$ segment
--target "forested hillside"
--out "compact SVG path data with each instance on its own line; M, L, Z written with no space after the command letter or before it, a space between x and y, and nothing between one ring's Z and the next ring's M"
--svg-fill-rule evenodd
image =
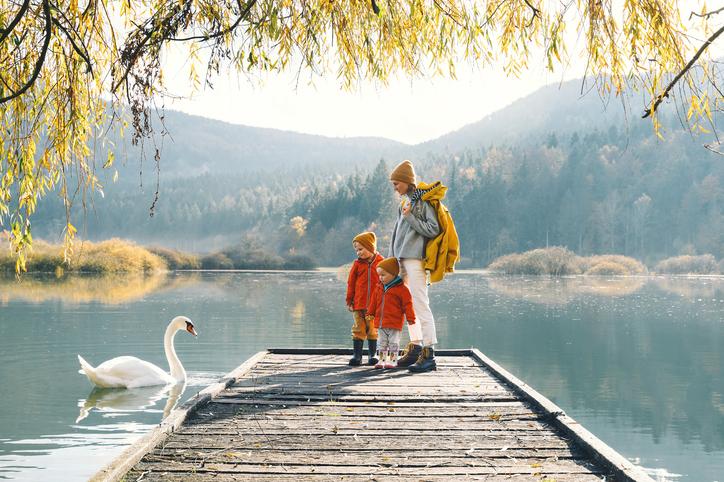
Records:
M371 228L379 232L383 248L397 208L386 176L389 169L406 156L414 160L422 180L441 179L450 187L448 201L460 234L465 266L484 266L498 255L550 245L564 245L582 255L619 252L651 263L672 255L711 253L721 260L724 250L724 158L702 148L705 139L691 137L673 113L663 116L663 140L656 137L649 123L634 117L627 123L619 105L609 105L605 110L598 96L579 97L580 84L573 82L558 88L548 87L473 125L416 147L381 139L336 139L237 126L171 112L167 113L166 125L173 139L166 137L160 165L159 198L152 217L148 216L156 188L154 162L145 160L142 188L138 163L131 149L115 183L108 172L103 196L95 195L84 212L79 201L75 207L82 235L93 240L116 236L198 252L207 252L244 242L281 254L309 255L320 265L340 264L352 258L350 240L357 232ZM64 210L47 202L35 220L34 236L55 240L60 233Z

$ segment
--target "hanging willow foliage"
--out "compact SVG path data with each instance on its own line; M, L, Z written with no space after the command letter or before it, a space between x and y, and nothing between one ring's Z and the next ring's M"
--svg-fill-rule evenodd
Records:
M211 83L222 68L229 67L240 74L263 71L302 70L321 75L333 72L347 88L366 78L384 83L395 72L415 76L454 75L455 66L465 61L478 66L503 65L508 75L518 75L527 67L532 55L544 55L551 70L565 65L571 55L588 58L587 73L604 93L619 94L631 86L646 91L650 100L643 115L652 117L657 132L656 110L664 98L676 95L692 126L701 126L719 106L721 94L715 84L714 63L706 63L705 49L723 32L711 26L720 11L707 12L702 1L695 12L682 12L676 0L571 0L567 2L534 0L119 0L0 0L0 223L17 257L17 271L22 271L32 241L30 220L42 196L57 189L66 205L65 245L68 256L76 229L71 222L71 206L99 187L95 169L113 165L112 147L103 136L110 128L121 132L128 126L133 143L151 135L150 107L163 93L163 60L164 50L173 45L188 49L190 85L196 89Z

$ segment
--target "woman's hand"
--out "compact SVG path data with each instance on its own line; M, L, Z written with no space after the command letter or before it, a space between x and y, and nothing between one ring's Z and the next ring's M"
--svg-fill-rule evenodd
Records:
M402 215L405 216L409 214L411 209L412 203L408 200L406 200L403 205L402 208Z

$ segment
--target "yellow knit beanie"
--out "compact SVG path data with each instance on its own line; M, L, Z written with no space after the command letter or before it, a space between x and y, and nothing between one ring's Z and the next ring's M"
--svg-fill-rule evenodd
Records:
M398 259L394 257L386 258L378 263L377 267L382 269L390 274L394 276L398 275L400 270L399 263Z
M417 184L415 171L412 163L408 160L404 160L394 168L390 175L390 180L402 182L408 184L415 185Z
M363 232L354 237L353 242L356 242L363 246L366 249L372 253L376 253L376 236L374 232Z

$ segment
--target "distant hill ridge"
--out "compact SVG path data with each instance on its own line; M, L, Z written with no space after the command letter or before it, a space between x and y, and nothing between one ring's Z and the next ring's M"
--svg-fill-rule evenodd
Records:
M450 153L501 143L520 144L533 137L553 131L560 133L620 123L624 117L620 102L616 97L608 108L594 89L581 97L581 80L545 86L476 122L432 140L415 145L410 145L380 137L359 137L337 138L266 128L239 125L170 110L165 112L164 124L170 135L164 140L162 152L162 167L164 178L185 177L208 173L241 173L253 171L270 171L283 167L288 171L303 170L310 167L333 167L341 174L383 158L393 161L407 157L417 159L430 155ZM130 162L128 168L135 172L137 166ZM132 151L128 151L129 162L133 159ZM632 122L645 122L635 118Z

